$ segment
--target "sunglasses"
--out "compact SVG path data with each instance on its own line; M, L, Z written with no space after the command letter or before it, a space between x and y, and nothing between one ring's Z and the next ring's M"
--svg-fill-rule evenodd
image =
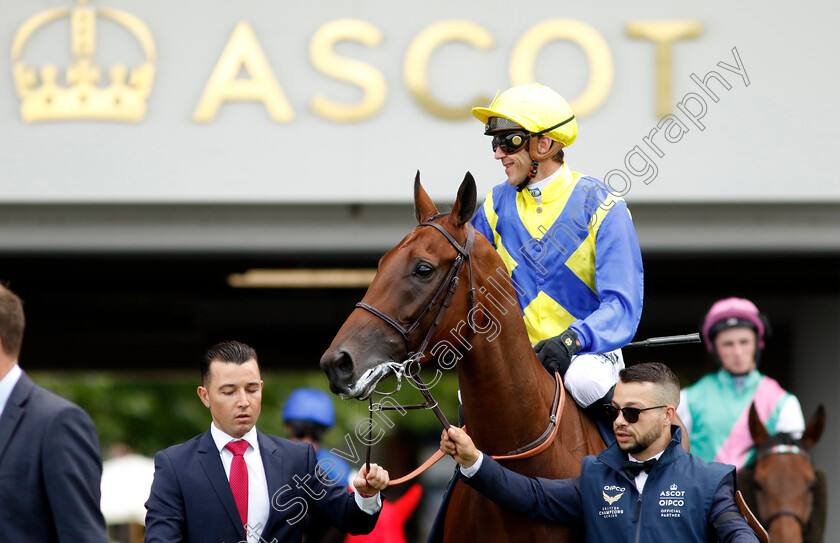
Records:
M642 408L629 407L619 408L610 404L608 404L603 406L604 411L611 420L616 420L620 411L627 422L632 424L638 422L640 413L644 411L666 407L669 407L666 405L661 405L652 407Z
M531 135L520 132L511 132L503 134L492 136L492 146L494 153L500 146L504 153L510 154L514 153L521 149L531 137Z

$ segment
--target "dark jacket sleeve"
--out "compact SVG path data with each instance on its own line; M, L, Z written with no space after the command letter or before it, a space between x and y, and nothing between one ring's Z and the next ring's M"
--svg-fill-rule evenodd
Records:
M719 543L759 543L758 537L749 526L744 518L740 516L740 512L734 499L735 483L733 472L729 472L722 480L715 493L708 518L715 529ZM714 522L723 514L732 512L739 514L718 523Z
M305 492L311 499L311 503L320 515L330 520L332 524L342 531L353 535L368 534L374 529L380 512L371 515L361 510L355 500L355 496L344 486L331 481L327 473L323 472L317 465L314 449L310 446L308 452L308 474L296 484L305 486Z
M179 488L171 462L165 451L160 451L155 456L155 465L154 478L149 497L145 505L147 509L145 539L145 543L178 543L185 540L184 534L185 508L182 495Z
M107 543L106 525L100 508L102 467L96 430L89 416L78 406L70 405L53 416L44 434L43 457L45 491L52 510L58 540L63 543Z
M556 479L530 478L506 469L487 455L485 455L478 473L469 478L460 474L461 480L506 509L529 518L552 522L565 523L582 521L583 516L579 485L579 478L569 479Z

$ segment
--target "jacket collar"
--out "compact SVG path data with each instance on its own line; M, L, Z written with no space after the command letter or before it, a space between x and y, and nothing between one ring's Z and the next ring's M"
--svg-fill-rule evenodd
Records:
M676 425L671 425L671 439L662 455L661 455L656 464L668 464L676 461L687 454L683 448L681 442L681 428ZM598 455L598 459L616 472L623 473L621 469L621 464L626 458L625 453L620 450L616 441Z
M0 461L1 461L16 429L25 414L26 404L35 386L25 372L22 372L8 399L0 419Z

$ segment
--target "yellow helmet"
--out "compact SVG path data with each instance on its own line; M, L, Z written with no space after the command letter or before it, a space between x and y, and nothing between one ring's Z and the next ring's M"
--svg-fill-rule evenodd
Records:
M497 95L489 107L477 107L472 109L472 114L486 126L485 134L500 128L513 128L508 124L498 119L506 119L532 133L544 133L564 146L569 146L575 141L577 134L577 125L572 109L564 98L548 87L537 83L532 83L511 88Z

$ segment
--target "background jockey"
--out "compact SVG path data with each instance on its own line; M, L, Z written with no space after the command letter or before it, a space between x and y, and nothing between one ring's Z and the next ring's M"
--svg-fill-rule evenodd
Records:
M643 300L643 270L641 254L631 217L624 200L610 193L600 180L571 171L564 159L564 148L574 143L578 130L573 112L565 99L549 88L537 83L514 87L497 96L489 107L473 108L473 115L485 124L485 135L491 136L494 155L505 169L508 181L495 186L473 218L473 225L495 246L513 280L529 336L542 363L550 372L561 371L567 388L581 408L608 403L624 362L620 349L634 337L641 316Z
M714 303L704 319L702 334L707 349L721 365L720 371L705 376L693 385L681 391L681 401L677 411L690 435L692 453L707 461L716 461L734 465L740 470L753 456L752 443L748 425L750 403L755 402L758 414L770 434L788 432L799 438L804 430L805 424L800 404L796 397L782 389L777 381L760 373L756 368L769 333L769 324L753 303L742 298L727 298Z
M325 392L312 388L300 388L293 391L284 405L282 412L282 416L289 439L308 442L313 445L319 466L326 470L331 480L336 480L340 485L350 486L350 477L357 471L344 460L320 445L324 433L335 424L335 412L331 397Z
M287 436L290 440L310 443L315 450L318 466L327 472L327 476L341 486L348 487L355 470L348 463L325 448L321 444L324 433L335 424L335 412L331 397L325 392L312 388L299 388L292 392L283 407L282 414ZM323 518L314 513L309 513L305 519L303 543L339 543L344 539L345 535Z

